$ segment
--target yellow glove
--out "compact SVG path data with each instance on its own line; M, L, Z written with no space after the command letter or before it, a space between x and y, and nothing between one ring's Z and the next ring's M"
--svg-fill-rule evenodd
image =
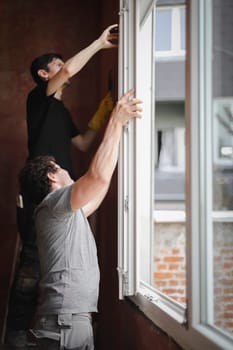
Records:
M113 100L110 94L108 93L103 99L100 103L99 106L97 110L91 119L88 124L88 127L93 130L98 131L103 125L109 116L113 109Z

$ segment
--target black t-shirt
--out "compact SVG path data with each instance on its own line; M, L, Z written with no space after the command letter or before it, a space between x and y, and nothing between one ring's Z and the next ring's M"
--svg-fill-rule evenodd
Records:
M72 175L71 152L71 138L79 134L79 132L72 121L69 111L64 105L62 101L57 99L53 96L46 96L47 83L43 83L32 90L29 94L27 100L27 118L28 140L28 146L29 158L31 159L37 156L44 155L51 155L55 157L57 163L62 167L68 170Z

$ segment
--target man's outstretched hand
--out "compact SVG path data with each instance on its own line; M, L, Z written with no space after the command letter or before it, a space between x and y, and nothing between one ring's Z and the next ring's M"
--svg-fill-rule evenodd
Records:
M138 105L142 104L142 100L133 97L134 95L134 89L131 89L120 98L117 103L112 113L113 116L116 121L122 123L120 124L125 125L130 119L137 118L142 118L142 108Z
M113 33L111 33L111 30L115 28L118 28L118 25L116 24L110 26L106 29L104 31L101 35L97 40L100 42L101 48L111 48L118 47L118 34L117 32Z

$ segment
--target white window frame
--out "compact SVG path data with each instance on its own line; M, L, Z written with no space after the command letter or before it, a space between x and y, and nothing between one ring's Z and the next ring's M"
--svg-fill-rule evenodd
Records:
M134 135L135 122L130 122L124 127L124 131L120 147L120 158L118 164L118 172L119 176L118 189L118 211L121 215L118 215L118 245L121 249L118 249L118 262L119 290L119 296L121 300L125 296L134 294L136 287L135 285L136 281L135 277L137 268L134 263L134 257L136 253L135 248L136 244L135 237L133 234L135 225L132 213L132 206L129 205L128 199L131 198L133 202L135 190L134 179L132 175L135 167L135 153L132 147ZM119 48L119 89L118 93L120 97L127 91L135 86L135 75L134 68L136 65L135 60L136 56L135 51L135 20L134 15L135 11L133 1L121 0L120 3L119 19L120 29L120 43L122 43ZM128 179L132 179L131 183Z
M120 299L130 298L148 318L172 337L185 349L232 350L233 342L231 337L210 324L212 307L207 308L208 303L213 303L212 292L208 288L211 283L212 261L206 257L213 255L211 249L212 197L211 179L212 175L212 139L211 128L205 127L212 124L211 115L212 111L211 98L212 87L210 58L212 50L211 25L212 0L190 0L189 5L190 20L189 85L189 100L187 104L186 142L187 148L187 185L186 189L187 197L186 219L187 223L187 271L188 281L187 285L188 311L183 308L139 279L141 271L140 250L140 231L143 227L145 234L145 242L150 238L150 226L148 222L148 212L143 223L144 211L152 209L148 203L146 209L140 201L142 192L148 198L148 189L152 188L151 174L148 174L149 180L143 188L136 187L142 182L141 161L145 161L145 170L151 157L151 152L143 157L142 146L139 142L142 138L141 130L148 132L148 123L144 121L145 117L153 111L152 102L147 105L148 99L153 101L152 92L148 93L147 86L145 94L139 80L142 76L141 70L141 43L139 39L140 21L140 2L145 0L120 0L120 39L119 62L119 95L136 85L136 96L144 98L144 115L143 121L135 121L129 123L125 128L120 150L119 168L119 223L118 256L119 290ZM151 141L149 132L147 141ZM148 257L152 252L148 251ZM147 149L146 144L142 144Z

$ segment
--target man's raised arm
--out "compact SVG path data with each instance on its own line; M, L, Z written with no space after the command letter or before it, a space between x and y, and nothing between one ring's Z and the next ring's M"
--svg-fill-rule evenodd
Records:
M109 121L102 141L93 159L87 172L79 179L74 183L71 195L71 206L74 211L82 207L86 216L90 215L99 206L107 191L118 159L119 145L123 128L126 123L131 119L136 118L141 118L141 113L142 109L138 105L142 103L139 99L133 98L134 91L130 90L118 101L112 113Z
M87 47L76 54L65 62L61 70L49 81L47 89L47 95L50 96L55 92L70 78L80 71L91 58L101 49L117 47L117 45L112 42L118 38L118 34L110 33L111 29L118 26L115 24L110 26L106 29L104 31L98 39L93 42Z

